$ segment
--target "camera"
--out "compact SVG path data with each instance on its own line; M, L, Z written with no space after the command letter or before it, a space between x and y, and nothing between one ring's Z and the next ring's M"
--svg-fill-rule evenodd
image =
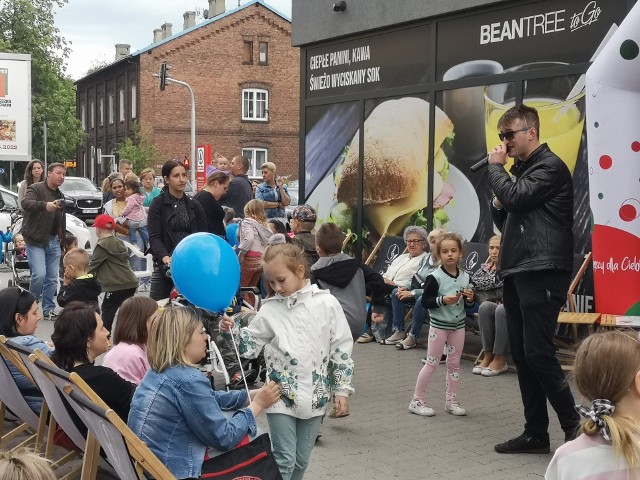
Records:
M339 1L334 3L333 6L333 10L334 12L338 12L345 11L346 7L346 1L342 0Z

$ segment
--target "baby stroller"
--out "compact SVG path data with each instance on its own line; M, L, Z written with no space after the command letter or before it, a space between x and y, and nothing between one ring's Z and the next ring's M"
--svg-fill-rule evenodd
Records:
M14 226L13 231L13 240L7 244L5 255L5 259L12 273L12 277L8 282L8 286L18 286L28 290L31 279L31 274L26 252L16 251L15 240L16 235L20 233L22 224L22 217L18 216L14 218L12 215L12 222Z

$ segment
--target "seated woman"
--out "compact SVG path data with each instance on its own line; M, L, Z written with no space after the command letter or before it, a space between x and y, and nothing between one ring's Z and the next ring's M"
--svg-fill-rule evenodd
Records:
M112 410L114 410L123 421L127 420L132 397L137 385L123 379L108 367L94 365L95 358L107 351L109 331L105 328L97 306L78 302L71 302L64 309L57 318L51 338L56 348L51 356L54 363L61 369L78 374ZM85 434L87 429L74 411L69 412L79 430Z
M508 338L506 316L502 300L502 281L495 276L500 249L501 237L497 235L489 240L489 255L486 261L479 270L474 273L471 279L475 292L475 300L480 304L478 312L478 322L483 346L482 359L473 369L474 374L489 377L498 375L507 371Z
M119 309L116 325L114 331L114 345L105 356L102 365L110 368L124 379L139 385L149 367L146 348L149 327L152 319L158 310L158 304L148 297L137 296L128 298Z
M403 238L407 246L407 252L396 257L383 274L383 278L387 291L390 296L389 304L393 307L394 297L396 301L396 315L393 315L393 332L391 336L385 339L384 337L389 319L393 310L388 308L382 323L378 315L372 315L372 323L379 323L371 328L379 343L387 345L394 345L405 339L406 335L404 327L404 304L398 297L399 292L405 302L411 301L410 292L413 278L426 260L425 246L428 241L428 233L424 228L416 226L409 226L404 230Z
M45 342L34 335L38 322L43 318L35 298L30 292L19 287L9 287L0 291L0 334L25 347L33 349L39 349L49 356L51 352L50 348ZM9 362L6 363L18 387L31 409L39 416L42 407L43 397L39 389Z
M147 372L134 396L128 423L133 432L144 441L159 459L178 479L199 478L216 459L205 460L205 455L209 446L221 451L231 450L248 434L255 434L257 429L255 417L279 400L280 394L279 387L273 382L251 392L252 404L247 408L248 398L245 390L224 392L213 390L209 381L199 370L196 365L206 354L207 334L200 319L193 308L169 306L152 321L148 342L148 356L151 369ZM229 419L223 414L225 410L235 411Z

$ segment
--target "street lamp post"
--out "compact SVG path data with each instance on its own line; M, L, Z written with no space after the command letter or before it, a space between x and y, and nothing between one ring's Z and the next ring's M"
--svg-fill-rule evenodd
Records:
M196 185L196 160L195 156L196 152L196 144L195 140L196 134L196 122L195 99L193 91L190 85L183 81L177 80L167 76L168 71L171 67L165 63L159 74L152 74L156 77L160 77L161 81L161 90L164 90L164 86L169 83L174 83L186 87L189 91L191 98L191 147L190 162L191 180L192 186L195 191Z

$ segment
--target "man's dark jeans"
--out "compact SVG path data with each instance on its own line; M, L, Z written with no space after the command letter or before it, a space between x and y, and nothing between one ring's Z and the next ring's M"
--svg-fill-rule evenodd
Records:
M573 433L579 423L579 417L574 408L575 402L566 378L557 359L553 341L559 312L566 299L571 273L567 271L544 270L518 273L505 278L504 287L504 303L507 316L507 324L511 354L518 370L518 377L526 420L525 431L540 439L548 439L548 430L549 420L547 406L547 398L558 415L562 429L567 433Z

